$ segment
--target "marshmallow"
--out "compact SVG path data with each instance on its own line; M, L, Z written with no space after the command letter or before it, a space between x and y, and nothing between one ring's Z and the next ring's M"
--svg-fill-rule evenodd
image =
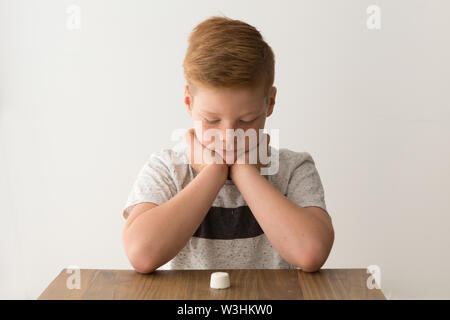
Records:
M216 289L224 289L230 287L230 283L229 274L225 272L215 272L211 274L210 285L211 288Z

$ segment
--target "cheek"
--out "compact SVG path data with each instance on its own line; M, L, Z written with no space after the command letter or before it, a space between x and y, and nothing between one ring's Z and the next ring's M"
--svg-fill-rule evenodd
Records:
M201 142L204 140L202 134L204 135L204 133L207 128L205 125L205 124L200 117L194 114L193 113L192 119L193 117L193 122L195 134L198 140Z
M240 126L239 129L242 129L245 133L245 140L239 140L235 139L235 149L243 151L245 148L245 151L248 151L256 147L259 143L260 137L259 130L262 129L262 128L255 124L250 124L252 125L248 125ZM244 139L244 137L241 138Z
M205 133L208 129L218 129L213 125L200 120L197 120L194 127L196 135L202 145L206 147L210 146L214 142L214 138L208 135L208 138ZM249 125L240 126L240 129L246 130L253 129L256 134L256 138L251 141L247 137L245 140L245 150L247 151L256 147L259 143L260 136L259 134L259 130L264 128L265 119L263 119ZM239 146L235 145L235 148L241 149L242 145ZM206 137L209 139L204 138Z
M208 124L203 122L199 122L195 128L195 131L197 138L203 146L207 147L208 146L214 141L214 138L210 135L206 135L206 131L210 129L214 129L214 126Z

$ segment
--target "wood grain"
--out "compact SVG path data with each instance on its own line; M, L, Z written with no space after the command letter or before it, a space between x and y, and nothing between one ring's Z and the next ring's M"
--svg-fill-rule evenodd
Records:
M80 289L68 289L66 285L67 278L71 275L64 268L37 299L40 300L64 300L68 299L85 300L113 300L117 299L130 300L152 299L157 300L207 300L211 299L226 300L304 300L318 299L323 300L333 299L356 300L362 299L385 300L382 290L376 289L368 289L366 283L369 276L365 269L323 269L313 273L304 272L298 269L258 269L196 270L158 270L150 274L140 274L133 270L112 270L80 269L81 285ZM210 289L209 284L211 272L224 271L229 273L231 286L227 289Z

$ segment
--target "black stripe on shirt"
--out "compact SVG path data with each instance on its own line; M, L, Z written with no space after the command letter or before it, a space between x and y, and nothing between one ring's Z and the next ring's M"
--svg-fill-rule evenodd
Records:
M213 239L224 239L228 240L230 239L249 238L256 237L264 233L248 206L242 206L235 208L211 207L204 219L193 236L195 237Z

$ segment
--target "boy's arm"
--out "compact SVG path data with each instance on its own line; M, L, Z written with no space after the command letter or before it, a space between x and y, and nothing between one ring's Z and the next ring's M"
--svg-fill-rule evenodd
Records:
M305 208L298 205L287 198L281 193L268 181L259 172L255 166L246 164L234 164L230 171L231 177L238 188L267 237L279 254L287 261L305 271L312 272L317 271L325 262L331 250L334 240L334 232L332 224L325 211L315 207Z
M148 273L153 271L173 258L185 245L195 232L207 213L228 176L228 166L224 164L208 164L199 173L188 185L172 198L166 202L143 212L136 216L131 211L130 218L134 219L125 225L122 235L123 242L128 258L137 272Z

